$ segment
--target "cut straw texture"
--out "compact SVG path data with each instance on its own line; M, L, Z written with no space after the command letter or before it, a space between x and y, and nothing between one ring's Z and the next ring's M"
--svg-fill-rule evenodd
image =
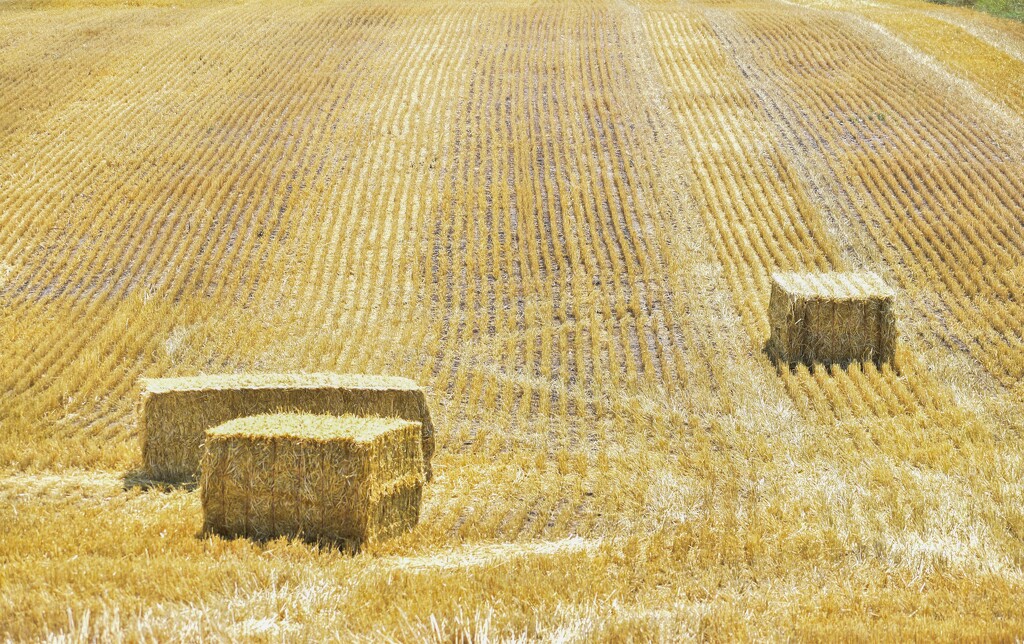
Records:
M420 423L396 418L286 414L270 414L231 420L207 432L200 481L205 530L223 535L262 538L289 536L311 540L335 542L357 547L365 543L384 540L410 530L418 521L423 481L423 461Z
M173 483L197 478L206 430L237 418L278 412L395 417L420 423L422 433L422 450L427 481L432 475L430 462L434 449L434 430L423 390L410 380L400 377L330 374L237 374L142 380L142 405L139 416L143 460L148 476Z
M879 364L891 361L894 356L897 333L894 309L894 293L877 274L869 272L847 272L843 273L773 273L769 309L771 335L768 345L769 353L778 361L784 363L847 363L853 361L873 361Z

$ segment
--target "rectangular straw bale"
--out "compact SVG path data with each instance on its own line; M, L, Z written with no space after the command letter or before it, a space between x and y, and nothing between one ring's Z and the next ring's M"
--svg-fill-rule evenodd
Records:
M894 292L873 272L849 272L845 273L773 273L769 309L771 335L768 345L769 353L778 361L784 363L840 363L871 360L879 364L893 360L897 335L894 308Z
M421 424L397 418L288 414L272 414L235 419L207 431L200 482L206 530L222 534L262 538L282 535L343 542L357 546L364 543L389 538L411 529L418 522L424 476Z
M191 480L197 475L205 431L235 418L286 411L318 414L396 417L420 423L422 430L422 450L427 481L432 475L430 463L434 448L434 430L423 390L410 380L401 377L333 374L227 374L182 378L144 379L142 402L139 418L143 460L149 476L158 480L175 481Z

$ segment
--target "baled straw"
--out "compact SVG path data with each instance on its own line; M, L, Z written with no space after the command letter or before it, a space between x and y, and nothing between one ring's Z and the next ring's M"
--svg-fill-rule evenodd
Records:
M424 391L411 380L399 377L331 374L274 374L254 375L238 374L143 380L142 404L139 416L143 460L149 475L155 479L170 481L192 480L197 474L206 430L236 418L285 411L318 414L396 417L420 423L422 430L422 445L427 481L433 476L430 463L434 448L434 431Z
M206 530L226 535L256 537L293 536L358 545L388 538L411 529L418 521L423 481L422 435L419 423L396 418L286 414L271 414L232 420L207 432L201 475L201 496Z
M897 335L894 308L894 292L875 273L865 272L845 273L773 273L769 309L771 335L768 346L770 354L778 361L784 363L845 363L853 361L873 361L879 364L893 360Z

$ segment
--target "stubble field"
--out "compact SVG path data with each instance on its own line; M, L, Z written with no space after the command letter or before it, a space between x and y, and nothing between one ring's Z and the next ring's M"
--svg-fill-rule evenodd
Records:
M452 639L1019 638L1024 632L1024 39L1024 26L972 12L912 1L472 2L266 1L111 4L101 1L0 0L0 637L18 639ZM355 556L284 539L263 544L204 536L197 490L149 484L141 471L135 420L139 378L221 372L335 371L401 374L426 385L437 431L433 473L416 531ZM779 370L764 353L770 273L779 270L875 270L897 290L901 337L895 365Z

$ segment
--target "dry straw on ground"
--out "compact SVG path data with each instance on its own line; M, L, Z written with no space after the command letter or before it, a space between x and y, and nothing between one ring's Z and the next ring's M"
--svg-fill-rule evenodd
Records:
M944 7L901 0L784 3L450 2L206 2L97 2L93 0L16 0L0 6L0 260L12 264L0 301L0 640L567 640L1012 640L1024 633L1024 261L1024 130L995 115L978 97L1024 116L1023 62L933 17ZM262 368L408 374L427 388L433 421L444 430L444 475L435 477L415 531L357 559L299 543L260 548L193 538L203 525L198 495L185 488L145 494L121 474L140 459L133 412L139 377ZM869 362L846 369L776 369L754 350L768 340L768 287L772 270L839 270L862 261L880 267L899 296L899 372ZM472 565L401 567L483 547L503 552ZM522 549L578 537L597 548L517 555ZM1024 26L985 19L984 26L1024 43Z
M411 529L418 521L423 481L423 462L420 423L396 418L291 414L271 414L231 420L207 432L201 477L201 493L205 530L231 536L263 538L286 536L345 543L358 547L362 543L386 539Z
M843 273L773 273L769 307L771 334L768 351L781 363L842 363L852 361L873 361L879 364L893 359L897 334L894 311L894 292L876 274L869 272L847 272Z
M200 463L205 431L233 419L276 412L297 412L318 414L396 417L419 423L422 429L422 449L427 480L431 478L430 460L434 450L433 426L423 390L412 381L404 378L372 375L300 374L227 375L219 375L143 380L142 408L139 417L143 459L148 475L158 480L179 481L195 478Z

